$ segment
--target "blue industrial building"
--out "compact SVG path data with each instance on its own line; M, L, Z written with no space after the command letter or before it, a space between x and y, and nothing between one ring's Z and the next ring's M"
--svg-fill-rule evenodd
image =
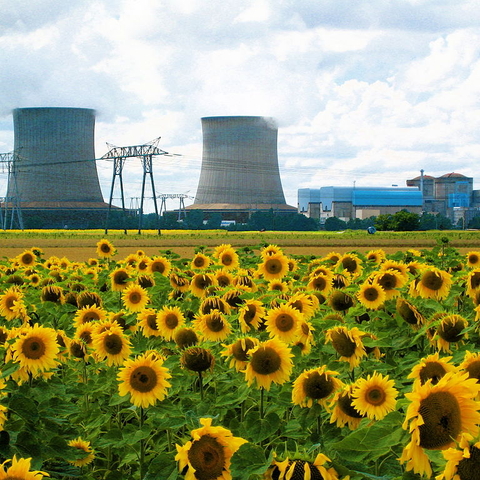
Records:
M421 213L423 208L423 196L421 191L416 187L361 187L328 186L317 189L304 188L298 190L298 212L319 220L323 223L328 217L336 217L346 221L355 218L363 219L382 214L393 214L404 209L416 213Z

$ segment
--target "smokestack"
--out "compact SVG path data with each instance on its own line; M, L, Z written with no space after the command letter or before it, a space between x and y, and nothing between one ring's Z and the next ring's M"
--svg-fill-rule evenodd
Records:
M15 163L16 178L18 195L22 204L33 202L37 208L54 207L66 208L65 202L103 202L95 161L94 140L95 110L79 108L48 108L20 108L13 110L14 130L14 148L17 155Z
M211 204L224 205L240 204L247 205L271 205L275 207L286 206L279 170L277 152L277 126L272 118L251 116L202 117L203 143L202 166L194 206L198 204L207 205Z

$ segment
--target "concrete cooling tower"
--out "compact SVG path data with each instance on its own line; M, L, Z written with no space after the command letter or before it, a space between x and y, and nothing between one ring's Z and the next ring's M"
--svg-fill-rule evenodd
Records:
M17 156L15 162L16 189L22 208L47 209L53 208L70 209L105 208L101 191L95 162L94 139L95 111L91 109L77 108L18 108L13 111L14 129L14 146ZM11 177L9 187L10 192L13 187Z
M261 210L270 209L292 211L297 209L286 204L279 172L277 152L277 127L272 118L251 116L202 117L203 143L203 151L202 164L198 187L194 203L190 208L209 210Z

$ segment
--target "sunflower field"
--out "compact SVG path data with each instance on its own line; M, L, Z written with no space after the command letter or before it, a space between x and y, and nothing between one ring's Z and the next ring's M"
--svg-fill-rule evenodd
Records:
M480 469L480 337L480 250L461 254L443 236L434 248L386 253L382 249L313 255L288 255L277 245L198 247L192 258L184 258L169 249L150 256L140 249L119 259L114 244L104 238L92 244L92 257L83 263L46 255L34 246L0 262L0 479L23 480L59 479L214 480L291 480L396 479L477 480Z

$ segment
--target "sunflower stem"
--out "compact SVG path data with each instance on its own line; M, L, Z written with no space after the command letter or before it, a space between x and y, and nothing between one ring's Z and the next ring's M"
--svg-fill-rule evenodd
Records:
M142 438L140 441L140 458L139 462L140 472L140 480L144 478L145 471L144 473L145 459L145 440ZM144 408L140 406L140 416L139 420L140 430L144 429L143 428L144 422Z
M199 383L200 395L202 402L204 398L203 380L202 376L202 372L200 370L198 373Z
M264 417L264 389L262 386L260 389L260 402L259 409L260 419L263 419Z

